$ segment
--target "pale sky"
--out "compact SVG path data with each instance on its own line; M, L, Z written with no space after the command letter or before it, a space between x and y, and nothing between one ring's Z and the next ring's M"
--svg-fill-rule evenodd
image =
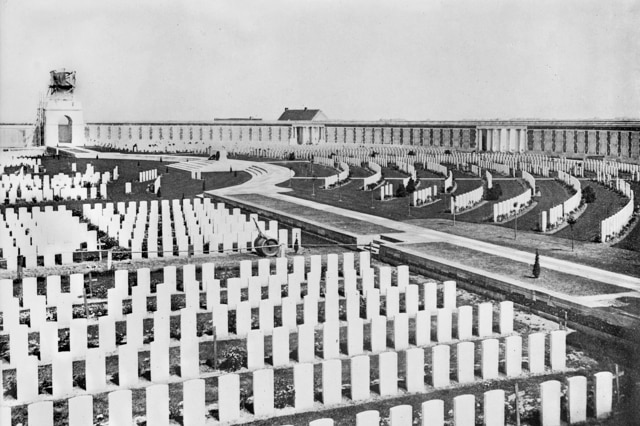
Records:
M46 92L50 70L64 68L77 71L77 98L83 103L86 122L115 121L211 120L215 117L249 117L276 119L285 107L321 108L330 119L377 120L383 118L426 120L541 118L574 119L640 117L640 1L561 0L545 1L494 1L272 0L267 1L167 0L0 0L0 122L33 122L39 93Z

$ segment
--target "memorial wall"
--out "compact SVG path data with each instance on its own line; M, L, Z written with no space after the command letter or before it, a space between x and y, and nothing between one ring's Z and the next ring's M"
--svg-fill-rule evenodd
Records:
M539 122L414 122L394 121L372 122L327 122L235 121L231 120L207 123L92 123L85 125L85 137L89 146L95 145L134 151L174 152L178 151L205 152L212 146L225 145L229 148L236 144L281 144L294 145L329 144L426 146L465 151L514 152L530 152L581 157L586 156L598 156L637 160L640 156L640 123L630 122Z

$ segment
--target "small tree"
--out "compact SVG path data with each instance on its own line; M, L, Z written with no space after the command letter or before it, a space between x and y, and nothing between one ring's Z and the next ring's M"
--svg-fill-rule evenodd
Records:
M399 197L404 197L407 195L407 191L403 183L400 183L400 184L397 190L396 191L396 197L401 198Z
M539 278L541 269L540 267L539 254L538 250L536 249L535 261L534 262L532 273L534 277L535 278Z
M596 194L594 190L591 186L586 186L582 191L582 198L584 202L588 204L593 203L596 199Z
M406 190L407 194L411 194L411 193L415 192L416 188L415 181L412 179L414 178L410 178L406 187Z
M572 215L571 214L567 220L568 225L570 226L571 234L571 246L572 252L574 249L574 226L578 220Z

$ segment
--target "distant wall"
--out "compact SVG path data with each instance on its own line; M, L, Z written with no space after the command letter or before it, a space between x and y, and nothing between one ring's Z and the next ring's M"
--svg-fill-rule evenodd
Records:
M22 148L32 146L33 134L34 125L29 124L0 124L0 148Z
M163 152L183 152L206 153L209 147L227 146L228 148L237 143L289 143L291 135L291 126L287 124L216 124L198 123L194 124L146 123L94 123L85 125L85 132L86 146L99 146L140 151Z
M295 144L302 130L303 142L354 145L393 145L439 147L445 149L468 151L486 151L527 152L574 157L596 156L635 162L640 160L640 122L607 122L583 121L569 122L541 121L485 122L475 121L453 122L409 122L397 121L364 122L337 121L313 122L318 138L306 137L310 122L248 121L233 121L202 123L92 123L85 126L86 144L141 151L164 152L185 152L206 153L209 149L224 146L229 149L238 144L266 145L271 144Z

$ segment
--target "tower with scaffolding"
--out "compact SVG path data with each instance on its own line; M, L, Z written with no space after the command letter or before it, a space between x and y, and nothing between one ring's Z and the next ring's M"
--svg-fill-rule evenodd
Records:
M81 146L85 144L83 111L81 103L75 98L76 78L76 72L62 69L50 71L50 81L46 97L41 98L38 109L38 115L36 121L36 131L33 139L39 138L38 143L47 147L70 146Z

